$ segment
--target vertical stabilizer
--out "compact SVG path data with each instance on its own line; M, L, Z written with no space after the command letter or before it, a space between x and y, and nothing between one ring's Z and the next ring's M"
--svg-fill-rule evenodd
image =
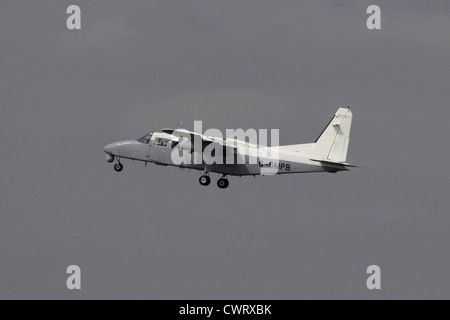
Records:
M311 156L316 159L333 162L346 162L349 143L352 120L352 111L348 108L341 108L340 107L331 121L316 141L311 150Z

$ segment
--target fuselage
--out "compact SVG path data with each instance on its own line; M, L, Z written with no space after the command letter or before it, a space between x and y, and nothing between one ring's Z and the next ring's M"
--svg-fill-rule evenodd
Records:
M115 159L127 159L166 166L173 166L234 176L265 175L318 172L334 172L348 170L343 166L331 164L326 164L310 160L307 155L281 147L263 147L234 139L230 141L235 147L233 151L224 149L222 157L212 163L202 159L202 151L198 152L193 148L182 148L179 137L162 132L155 132L137 140L129 140L117 142L108 145L104 148L110 163ZM183 154L183 163L174 163L172 152Z

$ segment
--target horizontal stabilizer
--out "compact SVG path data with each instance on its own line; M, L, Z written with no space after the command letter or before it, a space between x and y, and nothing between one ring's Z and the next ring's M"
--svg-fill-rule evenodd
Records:
M346 167L352 167L359 168L359 166L354 165L347 163L335 162L323 160L315 159L310 159L311 161L320 162L325 164L338 165Z

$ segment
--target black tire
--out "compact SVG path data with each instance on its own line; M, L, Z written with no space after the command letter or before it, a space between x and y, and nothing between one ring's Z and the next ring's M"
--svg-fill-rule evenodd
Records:
M222 189L226 189L229 185L229 181L226 179L222 178L220 179L219 179L217 183L218 187Z
M200 177L199 182L202 186L208 186L211 182L211 178L208 176L204 175Z
M117 172L121 172L123 169L124 168L122 164L120 163L116 163L114 166L114 170Z

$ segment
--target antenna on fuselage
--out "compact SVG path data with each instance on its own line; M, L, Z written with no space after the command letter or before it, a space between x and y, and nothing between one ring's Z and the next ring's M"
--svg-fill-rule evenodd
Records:
M179 126L176 128L179 129L183 126L184 122L184 121L181 120L179 123Z

